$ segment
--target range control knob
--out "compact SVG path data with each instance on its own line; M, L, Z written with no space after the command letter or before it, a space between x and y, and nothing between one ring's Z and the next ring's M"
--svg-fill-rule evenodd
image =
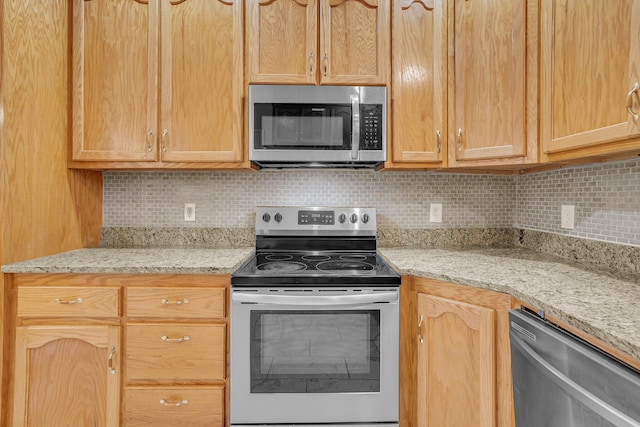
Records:
M346 220L346 215L343 213L339 215L338 219L340 223L344 223Z
M282 215L280 213L276 213L274 217L274 220L278 223L280 223L282 220Z
M357 214L353 213L354 214L351 214L350 218L350 222L352 223L356 223L358 221L358 217Z
M370 219L369 215L365 213L366 214L363 214L362 218L362 222L366 224L367 223L368 223Z
M268 213L264 213L262 217L263 221L265 222L269 222L271 218L269 214Z

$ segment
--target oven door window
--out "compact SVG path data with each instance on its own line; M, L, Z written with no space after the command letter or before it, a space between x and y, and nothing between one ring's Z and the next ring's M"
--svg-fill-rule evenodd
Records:
M380 310L322 311L265 311L251 310L250 371L250 393L356 393L380 391Z
M302 149L325 150L351 150L351 106L339 104L326 105L258 103L254 105L255 110L254 149Z

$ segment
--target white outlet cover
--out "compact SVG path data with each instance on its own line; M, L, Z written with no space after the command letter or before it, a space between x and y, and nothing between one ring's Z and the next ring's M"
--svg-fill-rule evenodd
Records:
M442 204L440 203L431 203L430 206L430 222L435 223L442 223Z
M561 205L561 228L566 229L574 229L575 223L575 209L574 205Z
M186 203L184 206L184 221L191 222L195 221L195 213L196 205L193 203Z

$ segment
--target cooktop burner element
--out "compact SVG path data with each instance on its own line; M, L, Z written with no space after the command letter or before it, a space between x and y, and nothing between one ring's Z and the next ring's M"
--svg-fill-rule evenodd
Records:
M401 278L376 254L376 211L372 208L332 208L264 207L258 209L256 216L256 250L253 256L240 266L232 275L231 280L232 286L295 286L312 285L333 286L356 285L383 286L398 286Z

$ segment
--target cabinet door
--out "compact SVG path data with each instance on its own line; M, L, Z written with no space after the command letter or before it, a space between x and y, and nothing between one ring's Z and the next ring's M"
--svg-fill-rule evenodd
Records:
M247 0L247 12L246 16L248 76L249 83L285 83L314 84L316 80L316 75L318 63L317 53L318 23L318 11L317 0Z
M449 33L453 38L453 62L455 78L453 115L449 132L450 147L449 154L450 165L456 165L457 161L522 157L526 155L525 105L526 25L527 0L451 0L452 7L450 22L452 27Z
M393 2L392 24L392 97L391 105L392 119L392 157L389 167L415 167L424 164L433 166L440 165L442 161L442 146L445 136L445 111L447 87L446 74L446 11L443 2L428 2L420 0L404 0Z
M631 95L631 90L640 83L640 4L640 0L594 1L547 0L542 2L541 39L541 135L544 152L550 154L584 147L588 155L600 154L608 151L606 146L594 147L599 144L628 139L640 135L640 120L636 120L627 110L628 105L633 113L640 112L640 99L637 92ZM640 145L636 142L636 150Z
M474 426L483 427L496 426L496 400L495 329L494 310L474 305L425 294L418 294L418 329L419 339L417 355L418 373L417 405L418 409L418 426Z
M155 1L144 2L135 0L73 0L73 160L88 161L95 160L118 161L157 161L157 144L156 125L157 121L158 39L158 7Z
M160 135L161 157L163 161L176 162L237 162L243 159L242 131L243 53L242 0L186 0L182 1L162 0L161 6L162 50L162 98Z
M320 80L321 84L387 84L390 53L390 2L386 0L320 0L321 8L321 33L319 54Z
M120 350L119 328L115 326L28 326L16 328L16 338L14 402L14 426L96 426L115 427L119 426L120 398L120 371L119 366Z

